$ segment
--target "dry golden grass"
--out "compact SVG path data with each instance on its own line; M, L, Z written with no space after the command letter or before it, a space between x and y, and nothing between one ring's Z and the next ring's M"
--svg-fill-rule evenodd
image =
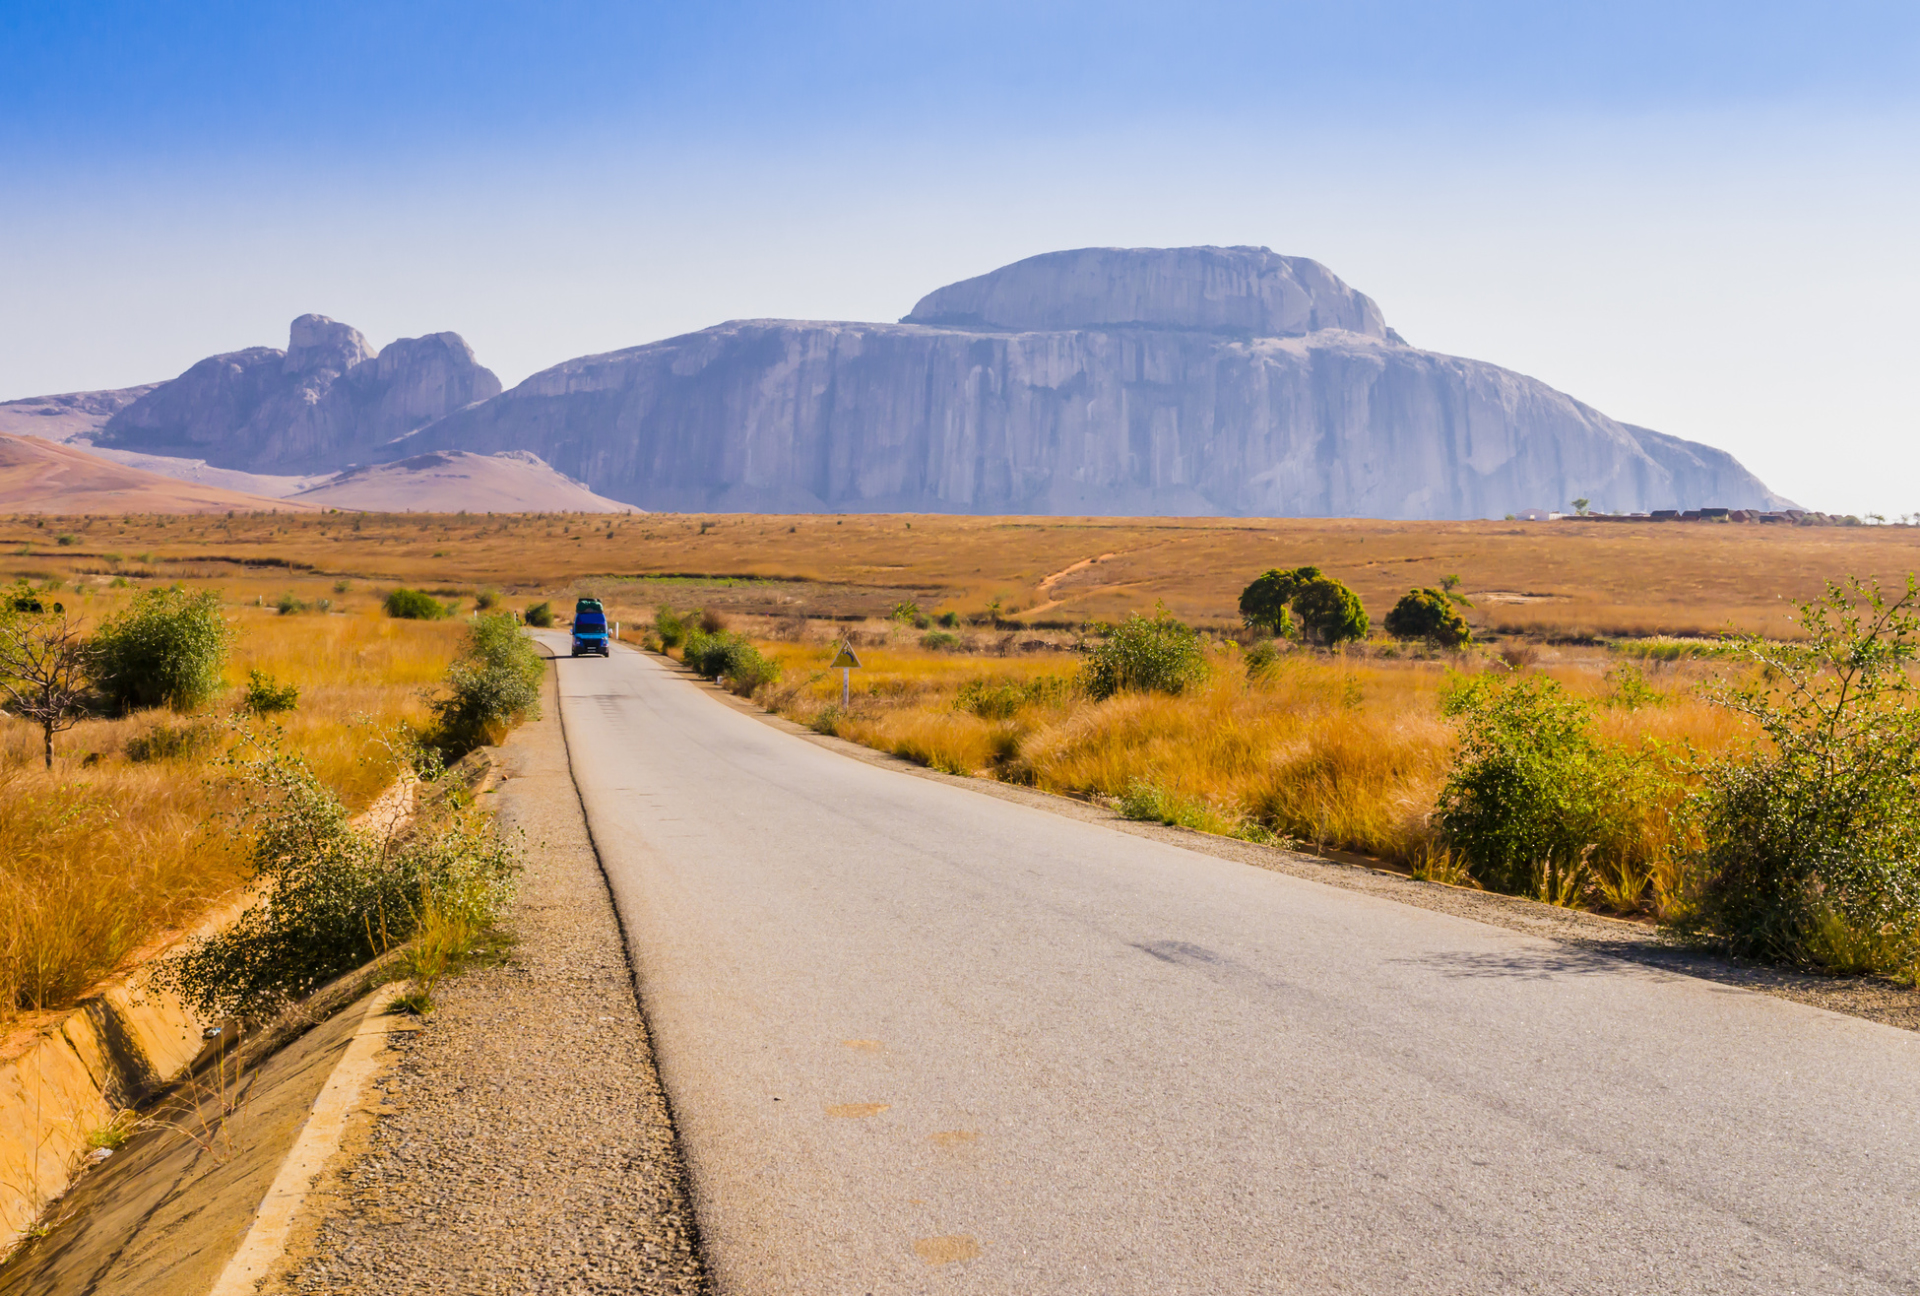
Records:
M1250 678L1241 652L1228 642L1211 648L1212 675L1204 685L1180 695L1129 693L1096 703L1069 689L1020 708L1007 718L984 719L954 707L959 690L971 680L1025 684L1044 678L1071 680L1082 658L1064 651L1003 658L927 653L901 643L863 649L851 708L839 713L840 672L826 670L829 645L769 641L762 648L783 665L783 680L757 696L789 717L945 771L1011 780L1064 794L1109 798L1202 830L1257 837L1276 836L1451 877L1431 823L1436 801L1449 772L1456 743L1454 728L1440 713L1440 697L1452 669L1506 671L1491 653L1441 661L1292 652ZM1596 706L1595 734L1605 743L1636 748L1655 741L1673 752L1713 753L1747 741L1749 732L1726 712L1698 700L1692 688L1714 668L1694 663L1655 669L1648 678L1659 703L1632 709L1605 705L1617 693L1604 672L1617 666L1604 654L1553 658L1542 669ZM1598 878L1596 893L1570 898L1622 912L1657 911L1677 885L1671 829L1661 803L1642 807L1634 823L1623 825L1630 867Z
M1730 627L1772 634L1790 634L1789 603L1818 595L1824 580L1847 574L1895 578L1920 565L1920 527L1793 527L1755 524L1437 523L1283 519L1120 519L737 515L535 516L256 514L224 517L17 518L0 521L0 571L109 580L116 572L208 580L270 596L291 581L345 576L363 585L405 583L513 590L517 604L587 588L617 598L622 581L689 573L763 577L731 588L699 583L685 599L759 613L875 614L900 597L974 617L994 599L1028 623L1112 619L1162 600L1180 617L1203 625L1233 625L1239 589L1266 567L1315 564L1353 586L1377 622L1406 589L1458 573L1481 632L1565 637L1716 633ZM676 596L674 581L633 587L632 612Z
M223 806L210 763L224 747L224 727L242 690L233 686L203 716L183 717L162 711L85 721L57 738L54 769L41 768L38 733L22 722L0 718L0 1021L15 1012L55 1007L71 1001L164 932L187 924L242 881L239 864L220 834L204 831ZM419 692L436 681L458 649L462 623L392 622L366 606L351 614L280 616L269 609L244 604L226 609L239 634L225 674L230 685L241 686L254 668L301 689L297 710L277 716L289 748L304 755L353 808L363 808L394 776L394 754L377 740L382 730L426 719ZM163 726L201 734L201 741L169 759L132 760L128 744ZM124 591L63 595L95 624L118 606Z

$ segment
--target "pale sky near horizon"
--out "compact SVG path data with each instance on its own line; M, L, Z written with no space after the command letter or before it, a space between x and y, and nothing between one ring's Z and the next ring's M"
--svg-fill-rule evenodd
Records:
M1898 514L1920 509L1920 393L1913 378L1920 268L1920 7L1909 3L1283 3L630 3L0 3L0 399L157 380L217 351L285 343L288 320L312 310L355 324L375 343L451 328L510 384L570 356L631 346L740 316L896 319L929 289L1047 249L1095 245L1262 244L1319 260L1376 300L1408 341L1529 373L1618 418L1729 449L1779 491L1817 509Z

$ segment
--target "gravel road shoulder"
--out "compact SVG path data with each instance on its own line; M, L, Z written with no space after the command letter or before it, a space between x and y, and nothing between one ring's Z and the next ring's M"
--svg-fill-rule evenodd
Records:
M526 833L528 868L509 924L519 939L510 959L443 984L428 1029L403 1044L404 1058L384 1076L372 1115L349 1141L346 1154L320 1185L282 1290L306 1293L664 1293L692 1296L709 1290L698 1254L685 1174L620 933L569 772L552 673L544 689L544 718L517 731L500 753L506 779L495 792L502 828Z

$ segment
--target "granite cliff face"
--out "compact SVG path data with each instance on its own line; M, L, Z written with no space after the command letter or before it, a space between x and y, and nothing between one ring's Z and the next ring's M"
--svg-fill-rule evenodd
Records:
M156 387L111 417L97 436L99 445L153 454L204 459L217 467L267 473L322 473L377 456L386 443L467 404L500 394L501 384L456 333L396 340L376 355L358 331L320 315L304 315L292 322L288 349L254 348L204 359L178 378Z
M929 294L900 325L741 320L642 347L569 361L409 435L390 452L530 450L600 493L654 510L887 511L1041 514L1484 517L1585 497L1613 512L1703 506L1778 508L1788 504L1721 451L1619 423L1540 382L1495 366L1408 347L1386 326L1378 306L1316 263L1255 248L1095 249L1039 256Z
M1262 337L1298 336L1334 328L1383 338L1388 334L1379 307L1313 260L1278 255L1263 247L1168 249L1093 248L1039 255L928 293L900 323L1026 331L1134 328L1197 330Z

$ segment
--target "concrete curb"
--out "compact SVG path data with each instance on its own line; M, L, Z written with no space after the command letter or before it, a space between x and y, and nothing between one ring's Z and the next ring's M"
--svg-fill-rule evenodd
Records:
M384 1067L390 1035L424 1029L418 1019L389 1016L386 1006L405 989L405 983L388 983L376 989L349 1044L313 1104L299 1137L283 1162L233 1255L210 1290L209 1296L251 1296L284 1252L290 1233L318 1177L341 1146L347 1124L372 1078Z
M37 1033L16 1056L0 1064L0 1255L12 1249L30 1233L41 1214L67 1191L83 1167L93 1133L109 1126L123 1110L139 1105L192 1071L208 1052L206 1032L218 1024L201 1020L177 995L140 984L145 968L172 950L212 934L231 924L254 898L245 891L215 908L192 928L147 949L132 970L116 976ZM353 822L391 832L411 815L419 781L410 777L396 782Z

